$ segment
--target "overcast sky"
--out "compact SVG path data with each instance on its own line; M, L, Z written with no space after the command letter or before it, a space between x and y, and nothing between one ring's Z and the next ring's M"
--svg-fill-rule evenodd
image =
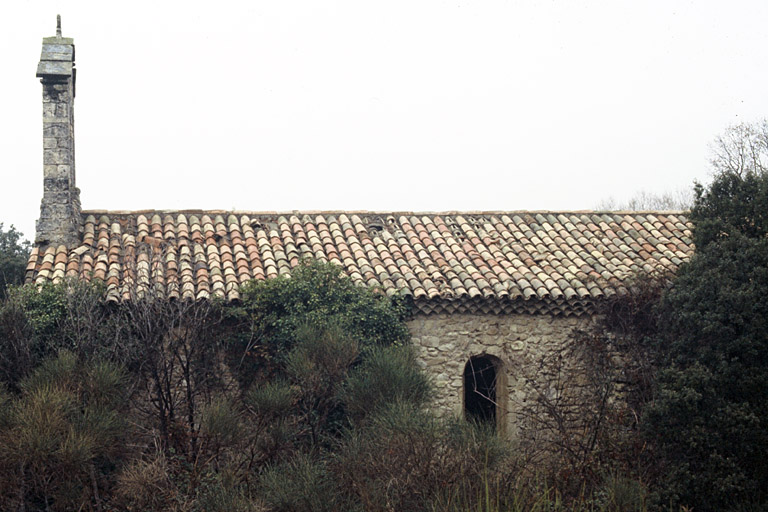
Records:
M707 181L710 141L730 124L756 121L768 114L768 1L581 1L577 0L369 1L133 1L120 8L116 2L6 0L0 8L0 52L3 68L0 99L0 168L3 174L0 221L15 225L32 239L42 193L41 85L35 75L43 37L55 35L56 13L63 15L63 36L75 38L77 75L76 122L77 180L84 209L381 210L397 211L591 209L610 196L625 201L641 190L658 193L690 187L694 180Z

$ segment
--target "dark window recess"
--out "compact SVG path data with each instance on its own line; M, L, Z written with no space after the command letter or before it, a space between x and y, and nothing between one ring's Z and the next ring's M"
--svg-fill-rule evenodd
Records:
M467 419L486 423L495 427L497 406L496 393L496 366L490 358L485 356L477 356L470 358L464 369L464 395L465 413Z

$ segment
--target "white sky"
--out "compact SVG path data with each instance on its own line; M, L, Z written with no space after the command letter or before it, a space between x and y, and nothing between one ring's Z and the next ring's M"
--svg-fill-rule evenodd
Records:
M206 208L253 210L432 210L590 209L609 197L624 201L640 190L656 193L678 190L708 177L708 143L728 125L768 116L768 1L475 0L471 1L392 0L152 1L112 2L5 0L0 7L0 53L3 69L0 91L0 167L4 192L0 201L0 221L15 225L32 239L42 193L41 87L35 73L43 37L54 35L56 13L62 14L63 36L75 38L78 75L76 109L77 180L84 209Z

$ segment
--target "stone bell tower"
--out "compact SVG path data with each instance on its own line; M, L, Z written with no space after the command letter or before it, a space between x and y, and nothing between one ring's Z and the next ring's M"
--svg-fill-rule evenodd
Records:
M62 244L71 248L79 244L81 223L79 190L76 186L75 174L74 119L73 109L74 105L76 72L75 67L75 49L73 39L61 36L61 17L57 16L56 36L43 38L42 52L36 76L40 78L43 88L43 145L44 157L43 180L44 188L40 217L37 222L35 242L39 245Z

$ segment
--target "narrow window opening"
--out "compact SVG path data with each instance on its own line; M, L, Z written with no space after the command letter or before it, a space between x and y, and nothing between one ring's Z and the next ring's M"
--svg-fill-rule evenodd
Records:
M497 412L498 408L497 391L497 366L490 356L481 355L470 358L465 367L464 374L464 395L465 415L467 419L488 424L494 428L497 423Z

